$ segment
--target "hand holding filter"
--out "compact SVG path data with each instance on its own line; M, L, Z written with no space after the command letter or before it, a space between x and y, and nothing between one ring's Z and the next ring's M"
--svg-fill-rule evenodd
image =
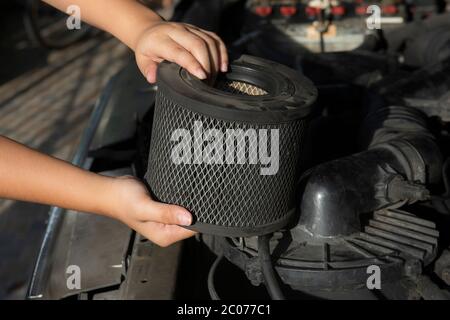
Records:
M310 81L296 72L282 65L250 56L244 56L230 64L230 72L220 75L213 86L209 86L173 63L162 63L158 72L158 88L146 179L154 195L159 201L176 204L187 208L194 216L194 224L189 228L201 232L229 236L249 236L269 233L286 225L295 209L295 188L302 159L303 140L313 104L317 96L317 91Z

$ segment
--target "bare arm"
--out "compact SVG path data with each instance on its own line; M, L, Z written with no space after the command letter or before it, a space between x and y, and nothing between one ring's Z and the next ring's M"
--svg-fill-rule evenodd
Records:
M228 57L225 46L221 39L213 33L187 24L166 22L154 12L135 0L46 0L44 1L65 12L69 5L79 5L81 12L81 19L112 34L132 49L135 53L138 66L148 81L152 83L156 81L156 74L157 64L164 60L172 61L180 65L199 78L204 79L211 74L221 71L227 71Z
M63 161L39 153L7 138L0 136L0 198L7 198L53 205L66 208L106 215L122 221L157 244L164 246L193 235L194 233L177 225L191 225L192 217L187 210L178 206L159 203L151 199L144 185L136 179L131 177L112 178L99 175L83 170ZM112 34L134 50L139 68L149 82L155 82L157 65L165 59L179 64L198 77L203 79L212 73L227 70L228 58L224 44L217 35L190 25L166 22L161 19L158 15L135 0L45 0L64 12L69 5L79 5L82 19Z
M108 209L104 207L112 186L112 178L105 177L83 170L61 160L47 156L4 137L0 137L0 197L46 204L51 204L65 208L76 208L82 211L106 214ZM97 196L92 197L93 193Z
M81 169L61 160L47 156L0 135L0 197L52 205L85 212L90 212L108 216L120 220L159 245L164 246L193 235L192 232L176 225L191 225L191 215L186 209L173 205L162 204L152 200L147 192L146 188L137 180L131 177L112 178L100 175Z

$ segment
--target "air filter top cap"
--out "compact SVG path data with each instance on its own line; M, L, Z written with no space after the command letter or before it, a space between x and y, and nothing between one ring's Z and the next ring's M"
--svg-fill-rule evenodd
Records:
M231 63L229 70L226 74L220 74L213 87L195 77L179 66L173 63L163 62L158 69L158 87L169 93L174 101L186 105L191 109L204 115L231 121L239 120L260 123L281 123L299 119L308 116L311 112L313 104L317 97L317 90L311 82L296 71L285 66L271 61L246 55L244 55Z
M280 229L287 224L296 207L296 186L302 160L303 139L317 93L316 89L310 81L293 70L279 64L249 56L244 56L231 63L229 72L220 75L212 87L201 81L173 63L162 63L158 72L158 85L146 178L154 197L160 201L179 205L188 209L194 215L194 224L188 228L201 232L227 236L248 236L264 234ZM211 147L211 132L221 137L221 157L211 158L207 162L205 155L213 150L218 154L218 150ZM174 147L179 148L183 142L188 142L187 147L182 147L182 161L173 161ZM277 172L267 175L261 174L266 167L273 164ZM239 132L242 136L227 136L228 132ZM185 140L175 132L189 135ZM270 164L262 160L270 158Z

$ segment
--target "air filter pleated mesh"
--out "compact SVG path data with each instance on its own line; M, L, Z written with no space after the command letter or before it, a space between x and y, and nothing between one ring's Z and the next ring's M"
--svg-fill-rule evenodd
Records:
M298 111L297 106L310 106L315 98L315 89L307 82L300 98L297 97L300 85L296 82L289 82L285 75L272 81L265 75L259 79L234 79L232 75L241 76L237 64L229 79L220 78L212 88L182 72L172 64L164 66L158 76L159 86L156 101L146 179L154 195L159 201L181 205L193 213L195 222L191 228L198 231L233 236L243 236L266 233L285 225L296 206L296 184L302 162L303 141L308 120L307 116L292 115L292 110ZM236 153L233 162L200 161L174 162L172 153L177 142L173 138L173 133L180 129L189 134L188 154L193 155L200 150L208 155L212 152L210 140L206 139L203 133L211 129L224 133L224 154L230 145L236 150L244 150L244 161L240 162ZM274 130L278 133L278 153L278 157L277 172L263 175L261 169L270 165L261 161L251 161L251 155L259 155L262 146L270 155ZM267 132L266 138L263 142L260 135L253 141L248 134L240 134L229 140L227 133ZM193 131L196 124L200 124L202 134L196 135ZM292 99L287 104L283 100Z

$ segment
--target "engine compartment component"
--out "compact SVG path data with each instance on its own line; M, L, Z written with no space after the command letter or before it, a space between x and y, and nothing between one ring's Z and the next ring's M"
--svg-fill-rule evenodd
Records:
M431 134L426 127L426 119L421 113L414 109L392 106L371 111L363 121L361 138L371 139L369 150L321 164L313 168L308 177L304 178L306 185L303 192L300 208L301 214L299 223L308 232L315 236L322 237L332 237L349 235L360 231L361 225L360 215L387 207L408 204L429 199L429 191L423 186L437 183L441 180L442 164L442 156ZM359 178L355 179L355 173Z
M311 26L318 16L305 16L309 1L198 1L182 1L175 17L180 21L186 21L217 32L226 42L232 58L248 54L291 67L297 75L309 78L318 90L314 113L310 115L308 130L301 133L302 147L299 176L295 177L294 210L287 224L268 230L273 233L263 238L251 233L232 235L224 229L222 235L203 233L185 241L163 258L166 264L172 260L170 293L166 290L163 297L197 299L269 299L450 299L450 123L448 103L450 76L447 32L438 32L450 27L450 15L440 1L438 7L433 1L395 2L396 12L382 13L389 17L401 16L403 21L374 32L356 32L354 12L347 9L365 6L367 2L339 1L332 7L344 6L346 12L330 21L348 24L360 41L342 44L338 51L331 52L331 35L323 36L324 50L320 49L320 38L311 39L314 49L297 40L303 36L300 24ZM128 110L120 103L112 109L121 115L126 109L127 115L113 118L136 124L133 130L119 130L120 124L99 127L99 137L114 137L115 141L91 145L90 160L83 165L96 173L128 167L137 178L152 178L152 164L148 168L149 149L156 146L155 134L150 134L153 124L162 122L155 97L167 99L164 84L156 87L142 83L130 86L137 92L145 92L145 99L133 101L137 111ZM121 277L115 272L103 286L96 281L88 282L79 293L70 292L50 273L45 273L51 280L41 292L44 297L103 299L135 297L154 299L156 292L150 288L162 284L155 268L166 250L158 251L153 244L133 232L131 238L124 231L123 242L128 249L122 256ZM92 241L96 234L78 225L86 219L68 220L63 225L57 252L50 251L47 270L62 270L87 251L80 244ZM262 85L244 86L220 77L216 89L204 85L204 90L230 90L222 94L243 99L263 99L271 90ZM99 279L110 261L88 250L90 260L97 259L101 267L87 269L87 279ZM368 288L369 270L380 270L380 288ZM215 216L227 215L222 198L209 205ZM63 236L80 229L79 237L88 237L86 241L66 243ZM431 41L430 49L417 47L416 40L422 36ZM279 200L279 189L272 189L266 196L273 204ZM161 173L153 183L162 183L166 176ZM142 80L137 70L126 73ZM345 35L337 23L337 35ZM186 195L196 190L184 187ZM376 2L382 6L389 6L387 1ZM241 95L243 91L257 96ZM194 95L193 90L182 95ZM214 194L221 195L220 187ZM368 17L360 14L359 20Z
M291 231L292 239L283 235L276 235L271 244L272 252L276 252L282 248L283 252L277 256L276 270L283 282L292 288L319 297L324 297L332 291L337 292L356 290L365 288L367 277L367 266L376 265L381 267L382 281L388 283L396 281L406 276L414 277L419 275L422 271L422 266L430 263L436 255L438 238L439 234L433 222L418 218L405 211L396 209L377 211L367 223L365 230L346 237L325 238L320 241L311 237L299 227ZM252 283L256 285L261 284L263 280L258 261L258 247L255 238L239 240L235 239L225 239L220 244L225 256L244 270Z
M160 201L180 205L188 209L194 215L194 224L188 228L198 231L228 236L245 236L269 233L285 226L295 208L295 187L302 159L302 142L317 91L309 81L284 66L249 56L243 56L231 63L229 72L221 76L212 87L189 75L185 70L174 64L164 64L160 66L158 76L158 91L156 102L146 178L152 191Z
M310 169L300 178L297 220L275 233L270 242L270 251L282 290L289 297L309 297L339 299L357 297L365 299L382 298L394 299L443 298L448 296L441 283L428 275L442 242L448 247L448 230L439 228L435 220L448 226L448 218L441 216L436 220L437 212L430 216L431 206L442 214L444 205L439 209L434 194L439 193L448 171L443 168L443 160L449 153L442 143L442 133L431 128L430 116L438 116L440 120L446 111L436 102L430 109L424 100L409 98L414 95L439 100L448 93L446 66L448 62L446 32L437 32L450 25L449 14L437 15L423 22L419 21L400 27L389 26L378 32L366 33L359 45L335 52L314 49L297 40L293 34L302 34L297 20L280 22L272 13L263 16L255 11L258 18L250 14L242 30L251 38L245 47L249 52L293 66L310 78L318 86L321 115L314 121L308 135L311 155ZM216 253L222 255L245 272L252 284L270 286L260 261L259 246L260 240L254 237L221 239L206 235L201 239ZM406 40L414 37L421 25L428 26L419 33L428 38L431 33L435 53L416 60L422 54L416 47L418 42ZM374 265L380 267L385 290L374 292L366 288L367 270ZM259 27L268 32L257 32ZM442 121L438 126L445 129Z

